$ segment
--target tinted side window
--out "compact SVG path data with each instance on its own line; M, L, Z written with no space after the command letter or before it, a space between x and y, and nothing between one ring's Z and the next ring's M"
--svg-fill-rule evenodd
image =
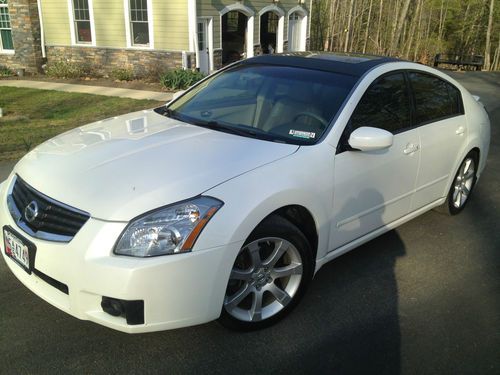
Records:
M350 129L351 131L363 126L375 127L384 129L391 132L397 131L410 125L410 105L408 93L403 73L397 73L381 77L370 86L362 97L351 118Z
M463 105L461 95L459 90L455 87L450 84L446 83L446 84L452 105L452 113L457 115L465 113L463 111Z
M461 99L460 94L456 88L442 80L436 77L422 73L410 72L409 75L415 98L416 112L416 120L417 124L433 121L443 118L459 114L461 113Z

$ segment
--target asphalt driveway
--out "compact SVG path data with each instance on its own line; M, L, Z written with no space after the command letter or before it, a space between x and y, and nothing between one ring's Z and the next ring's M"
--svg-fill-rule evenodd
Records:
M372 241L327 265L318 273L302 303L285 321L264 331L240 334L228 331L214 323L189 328L150 334L128 335L70 317L33 295L12 276L4 262L0 260L0 373L239 373L343 373L464 374L500 374L500 74L470 72L452 74L476 94L482 96L492 119L492 143L487 167L465 211L458 216L450 217L430 212ZM0 178L6 176L12 165L0 165Z

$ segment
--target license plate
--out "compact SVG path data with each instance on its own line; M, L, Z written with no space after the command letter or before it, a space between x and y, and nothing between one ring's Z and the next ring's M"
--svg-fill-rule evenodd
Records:
M10 257L27 272L30 274L33 269L36 248L34 244L25 239L15 231L9 227L4 227L3 231L4 237L4 250L6 255Z

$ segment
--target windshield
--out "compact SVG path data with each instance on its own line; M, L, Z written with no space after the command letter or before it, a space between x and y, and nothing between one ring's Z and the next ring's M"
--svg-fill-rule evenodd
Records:
M342 104L356 81L355 77L328 72L292 67L267 65L241 64L211 77L194 88L169 106L165 114L186 122L244 136L296 144L311 144L320 139Z

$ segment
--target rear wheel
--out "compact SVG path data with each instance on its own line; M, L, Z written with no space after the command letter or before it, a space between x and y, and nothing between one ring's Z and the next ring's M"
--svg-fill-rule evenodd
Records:
M451 186L446 200L444 204L438 208L438 211L451 215L455 215L462 211L469 200L475 185L478 163L478 157L477 152L471 151L463 160L455 176L455 178Z
M313 265L311 248L307 240L300 230L288 221L278 216L272 216L264 221L249 237L241 249L233 266L226 291L220 322L228 328L242 330L253 330L266 327L276 322L289 313L303 295L312 277L313 271Z

